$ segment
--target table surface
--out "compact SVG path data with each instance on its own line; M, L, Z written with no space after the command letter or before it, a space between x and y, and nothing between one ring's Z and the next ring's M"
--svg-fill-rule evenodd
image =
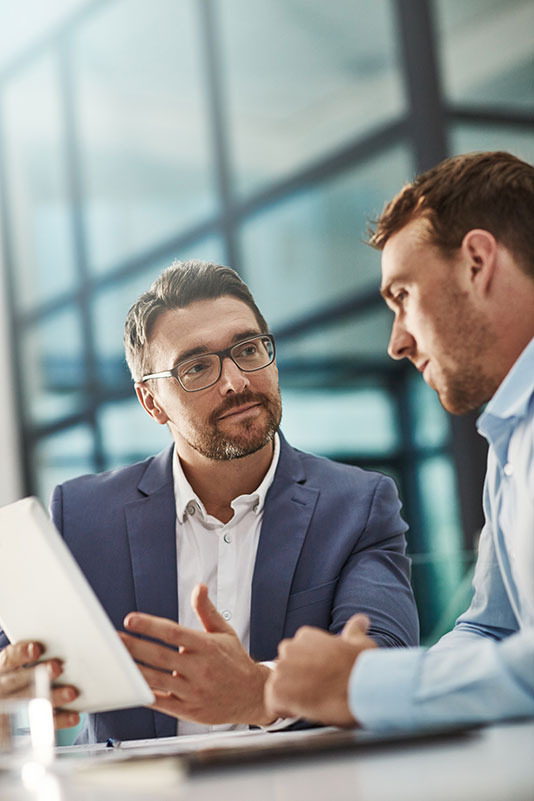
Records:
M384 746L377 748L290 757L291 737L287 738L287 753L285 758L253 765L243 764L188 775L177 757L146 760L132 760L122 763L97 757L83 771L77 769L83 760L63 757L57 761L57 771L36 782L34 789L24 788L22 782L0 777L0 801L105 801L109 798L115 801L205 801L214 797L219 801L300 801L345 801L452 801L534 801L534 722L520 722L480 729L471 736ZM161 754L170 754L172 743L162 743ZM251 744L259 737L274 737L269 734L259 734L248 740ZM191 749L196 748L195 739L191 737ZM247 742L247 738L240 738L239 744Z

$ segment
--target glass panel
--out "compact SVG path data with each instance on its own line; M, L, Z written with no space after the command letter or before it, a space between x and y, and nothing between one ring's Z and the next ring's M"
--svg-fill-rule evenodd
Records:
M30 418L35 423L47 423L80 410L84 399L85 369L82 351L82 337L80 327L80 315L77 309L70 308L44 321L31 326L24 333L22 343L22 370L25 407Z
M155 454L172 443L172 438L167 426L162 426L151 419L138 402L136 398L122 402L106 404L101 407L98 418L105 450L106 468L113 468L138 461Z
M380 284L380 255L363 243L369 216L379 215L385 202L393 196L410 176L411 165L409 152L402 144L383 155L325 183L297 194L246 221L242 231L242 247L246 279L266 319L274 329L319 307L346 299L348 294Z
M274 180L337 148L356 136L367 132L404 111L405 103L390 3L383 0L337 0L331 3L320 0L246 0L225 0L217 4L223 47L223 75L237 190L242 193Z
M421 461L418 471L418 479L422 516L422 528L426 539L427 549L426 553L414 558L414 566L420 580L424 572L426 580L425 584L428 595L425 601L425 609L421 611L421 621L425 623L425 634L429 634L460 584L465 572L465 565L455 472L449 459L444 456L436 456Z
M412 411L415 423L414 436L415 445L419 448L442 447L447 443L450 435L448 414L443 410L436 392L429 387L419 374L416 374L414 369L414 374L411 380L411 389Z
M34 462L37 481L37 493L44 503L48 504L52 491L56 485L76 476L94 472L95 467L93 459L93 438L92 429L86 425L80 425L66 430L52 436L40 440L34 451Z
M180 232L216 210L213 189L197 14L193 2L129 0L105 5L84 27L75 40L76 98L77 102L91 267L97 271L107 270L111 265Z
M479 150L506 150L521 158L529 163L534 163L534 140L533 131L518 130L508 127L493 127L486 125L458 125L452 126L451 135L453 154L457 154Z
M124 322L129 309L139 296L147 290L163 269L171 264L176 254L159 261L142 271L98 292L94 297L92 309L99 377L103 384L115 387L119 384L129 383L131 379L124 357L123 338ZM183 251L176 257L182 260L197 258L204 260L220 262L222 255L222 244L219 238L212 237L201 241Z
M12 239L13 271L18 306L27 308L39 302L46 301L73 287L75 282L74 255L64 158L65 146L58 92L57 65L50 57L39 61L38 65L9 82L3 100L2 109L5 132L5 170L10 234Z
M334 380L337 374L339 381L344 374L354 377L355 371L363 369L372 369L395 368L387 353L387 347L391 331L392 314L380 299L377 304L348 319L339 319L315 329L311 333L290 339L277 341L277 360L282 371L286 369L300 371L309 365L318 372L322 371Z
M398 445L398 432L393 403L386 393L378 388L370 388L331 391L314 389L303 392L282 387L283 407L282 429L293 446L324 455L349 456L356 454L389 455Z
M473 105L498 105L532 110L534 106L534 4L529 0L437 0L437 17L440 36L442 66L446 93L450 99Z

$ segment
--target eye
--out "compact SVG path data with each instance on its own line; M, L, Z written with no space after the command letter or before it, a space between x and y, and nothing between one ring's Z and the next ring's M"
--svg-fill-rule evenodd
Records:
M239 351L236 355L239 357L250 357L256 355L258 350L256 342L249 342L244 345Z
M190 362L183 365L180 371L180 377L189 376L194 376L198 375L208 369L210 365L207 360L197 360L199 361Z
M394 296L394 302L398 305L402 305L403 301L404 302L408 295L407 291L403 289L400 289Z

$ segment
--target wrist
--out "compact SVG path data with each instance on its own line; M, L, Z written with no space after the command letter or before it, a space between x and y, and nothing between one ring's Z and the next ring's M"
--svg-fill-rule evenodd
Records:
M254 676L252 685L251 702L246 722L249 725L261 726L262 727L268 726L276 720L276 716L274 716L267 711L264 701L264 690L265 684L272 672L270 668L263 664L259 663L254 663Z

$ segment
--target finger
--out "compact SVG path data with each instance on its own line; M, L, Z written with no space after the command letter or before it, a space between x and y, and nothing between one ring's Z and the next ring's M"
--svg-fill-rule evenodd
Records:
M206 632L215 633L234 633L234 629L227 623L210 600L208 594L208 590L206 584L198 584L193 590L191 598L191 604L193 609L203 626Z
M174 621L164 618L137 612L133 612L128 614L124 619L124 625L129 631L159 640L176 648L185 647L193 647L203 640L204 636L203 632L199 632L180 625Z
M146 681L149 685L153 692L161 691L162 692L169 692L180 697L187 692L187 688L186 683L181 676L167 673L163 673L152 668L141 665L138 665L139 669Z
M51 702L54 709L59 709L64 705L73 701L80 695L77 689L71 685L59 685L53 687L51 691Z
M344 627L341 635L343 639L361 638L361 636L366 634L370 626L370 621L366 614L354 614L347 622Z
M13 670L28 664L37 660L44 651L43 645L33 641L22 641L6 646L0 653L0 673Z
M32 685L33 678L31 669L18 669L8 673L0 674L0 698L6 698L20 695Z
M60 729L69 728L76 725L80 722L80 717L79 713L63 710L54 710L54 725L56 729Z
M174 648L172 649L163 645L119 632L119 636L135 661L140 662L170 672L176 668L176 659L178 655L178 651Z
M150 708L175 717L183 717L183 702L173 694L159 691L154 691L155 703L151 704Z

